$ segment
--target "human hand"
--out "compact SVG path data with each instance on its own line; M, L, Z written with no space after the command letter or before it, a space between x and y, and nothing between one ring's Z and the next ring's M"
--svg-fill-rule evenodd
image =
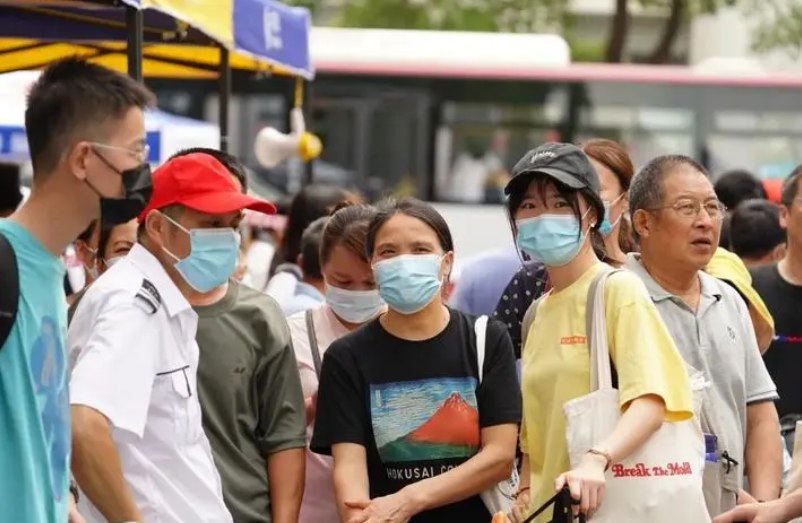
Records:
M512 523L521 523L524 521L529 510L530 502L530 492L528 489L518 493L515 498L515 500L510 512L509 517Z
M789 519L781 499L775 501L764 503L755 503L737 506L733 509L714 518L713 523L786 523Z
M75 499L72 493L69 493L68 519L68 523L87 523L85 519L79 514L75 500Z
M757 499L743 489L739 489L737 496L737 505L741 505L754 504L759 503Z
M310 397L305 399L305 406L306 412L307 426L311 426L314 421L316 413L317 391L315 391Z
M410 501L402 491L391 495L375 498L369 501L346 501L345 504L347 508L361 510L361 513L350 518L347 523L407 523L413 515Z
M572 509L575 517L582 513L589 520L602 504L605 487L605 479L604 470L608 461L602 456L596 454L588 453L583 456L578 466L572 470L562 474L554 482L555 492L562 490L564 486L568 486L573 501L579 501L579 505L573 505Z

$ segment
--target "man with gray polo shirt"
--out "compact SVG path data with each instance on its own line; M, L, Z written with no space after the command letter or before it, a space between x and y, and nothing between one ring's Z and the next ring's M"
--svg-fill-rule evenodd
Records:
M717 437L718 463L708 463L705 472L705 494L712 517L733 507L743 486L744 472L748 478L750 495L761 502L779 497L782 455L777 413L774 402L779 396L762 360L746 304L733 287L703 272L716 250L725 209L719 201L703 167L689 157L673 155L655 158L644 167L633 180L629 196L634 235L640 246L640 255L630 254L625 266L642 278L680 352L690 366L704 373L711 384L701 418L704 431Z

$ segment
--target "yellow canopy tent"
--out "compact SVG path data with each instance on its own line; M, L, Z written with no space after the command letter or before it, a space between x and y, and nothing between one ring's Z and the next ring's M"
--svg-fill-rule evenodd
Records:
M269 57L269 51L238 49L235 40L224 32L225 27L217 27L217 32L206 32L194 28L192 16L199 16L204 13L185 14L176 9L174 4L183 4L183 0L144 0L144 5L157 4L172 14L166 14L154 9L142 9L141 0L126 0L125 9L116 6L112 0L81 1L55 0L0 0L0 73L41 68L52 61L69 56L80 55L100 64L125 72L130 33L130 11L138 11L142 19L143 63L145 75L150 77L183 79L215 77L219 66L220 45L231 50L230 65L233 69L252 71L269 71L273 74L296 76L312 79L313 74L309 63L291 64L287 68L279 57ZM301 54L308 54L308 33L293 38L295 44L303 47ZM212 0L208 2L216 10L232 1ZM305 15L302 9L282 7ZM256 7L275 6L257 1ZM251 34L246 40L254 41Z
M292 8L271 0L193 0L191 5L184 0L24 0L0 0L0 72L40 69L61 58L78 55L97 63L142 78L203 79L220 78L220 98L221 148L225 150L227 145L228 99L231 88L231 70L261 71L310 79L314 76L309 55L309 13L306 9Z

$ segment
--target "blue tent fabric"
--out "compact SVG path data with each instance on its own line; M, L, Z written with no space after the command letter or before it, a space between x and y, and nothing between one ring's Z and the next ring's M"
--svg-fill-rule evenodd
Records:
M309 10L301 8L288 6L272 0L233 0L233 31L235 48L256 56L264 57L287 68L301 77L313 72L309 46L311 22Z

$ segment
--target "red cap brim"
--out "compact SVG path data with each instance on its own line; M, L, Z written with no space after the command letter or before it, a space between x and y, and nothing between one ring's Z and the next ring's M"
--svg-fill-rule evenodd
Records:
M206 214L226 214L247 209L265 214L276 214L276 208L273 204L267 201L258 199L241 193L228 192L204 194L193 198L184 199L178 203L193 210Z

